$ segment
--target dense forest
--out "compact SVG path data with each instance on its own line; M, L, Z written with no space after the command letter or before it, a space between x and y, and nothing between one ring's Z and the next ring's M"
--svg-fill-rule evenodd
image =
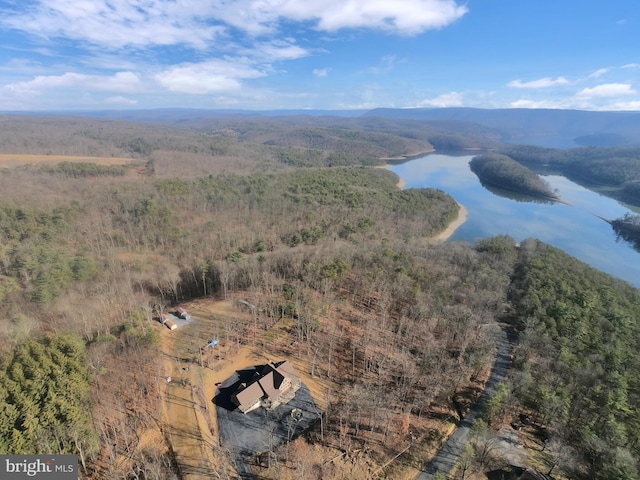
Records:
M572 470L575 478L607 479L638 478L637 460L640 456L640 440L638 433L640 390L638 382L640 325L640 296L638 291L588 267L554 248L531 239L520 247L520 259L516 262L508 295L512 310L507 318L521 332L514 362L518 370L509 387L519 404L535 413L536 419L547 427L547 443L553 451L554 462Z
M0 450L4 453L47 451L79 454L82 478L183 478L179 460L173 451L156 379L162 377L161 325L154 319L172 306L193 299L249 298L260 313L252 319L220 323L220 340L230 348L244 344L294 358L307 368L303 373L327 385L322 425L273 453L263 478L394 478L407 466L422 468L451 425L459 422L479 395L495 354L496 329L509 327L517 333L513 374L484 417L493 430L524 415L531 417L547 469L566 478L638 479L640 403L638 347L639 291L531 238L520 245L504 236L473 243L434 243L431 238L457 217L458 204L444 192L432 189L397 189L398 178L389 171L368 167L431 145L431 138L410 141L392 130L380 136L357 126L352 134L323 125L313 128L301 120L294 130L260 120L260 129L278 132L240 131L237 119L198 129L105 120L5 117L0 146L5 155L77 155L131 159L113 166L91 161L30 164L0 169L0 299L4 313L0 352ZM216 463L202 475L236 479L229 452L214 445ZM475 451L473 469L486 472L500 461ZM266 334L280 318L288 323L281 336ZM157 441L143 442L141 432L155 429ZM407 453L382 471L386 460L403 450ZM441 138L461 135L440 126ZM361 143L372 143L365 154L357 150ZM341 453L345 461L328 461Z
M478 176L481 181L504 189L526 194L531 196L552 199L558 199L557 195L553 192L548 184L538 175L507 156L491 152L473 158L469 165L472 171Z

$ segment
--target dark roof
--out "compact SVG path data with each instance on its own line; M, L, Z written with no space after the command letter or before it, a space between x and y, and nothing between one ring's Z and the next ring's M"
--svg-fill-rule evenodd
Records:
M240 410L245 411L254 405L264 397L273 399L277 399L281 393L279 390L286 377L294 381L300 379L289 362L283 361L275 363L256 366L253 374L250 379L239 384L238 389L234 395Z

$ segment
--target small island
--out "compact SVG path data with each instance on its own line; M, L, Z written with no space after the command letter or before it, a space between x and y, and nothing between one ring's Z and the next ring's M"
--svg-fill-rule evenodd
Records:
M470 163L470 168L478 177L483 183L504 189L528 195L534 197L542 198L554 201L561 201L560 198L540 176L526 167L520 164L508 156L492 152L474 157Z

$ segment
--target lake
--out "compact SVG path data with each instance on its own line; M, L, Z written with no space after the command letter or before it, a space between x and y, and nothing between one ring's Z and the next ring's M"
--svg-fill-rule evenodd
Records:
M431 154L389 168L407 183L405 188L418 187L428 187L439 188L452 196L469 211L467 221L455 232L449 241L462 240L472 242L476 239L506 234L518 241L533 237L559 248L596 268L640 287L640 255L628 243L616 240L616 235L609 224L598 217L614 219L632 211L615 200L591 191L570 181L562 176L542 176L569 205L557 203L546 203L495 188L485 188L468 166L473 155L456 156L437 154Z

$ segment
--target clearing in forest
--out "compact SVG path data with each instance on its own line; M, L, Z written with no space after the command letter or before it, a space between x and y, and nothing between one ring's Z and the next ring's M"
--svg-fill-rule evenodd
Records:
M163 328L161 332L164 373L162 390L165 416L165 435L174 453L183 479L193 480L210 478L227 470L235 470L230 464L227 456L220 453L218 421L213 400L217 388L216 384L230 377L238 370L255 365L280 360L279 356L269 354L265 349L235 341L224 334L232 323L251 322L251 313L237 308L232 300L201 299L183 306L194 319L190 324L173 331ZM309 382L312 395L323 389L316 383L303 374L303 382ZM213 348L205 347L213 338L220 338L220 343ZM323 403L314 398L316 404ZM297 368L301 364L294 362ZM171 382L165 381L170 376Z

